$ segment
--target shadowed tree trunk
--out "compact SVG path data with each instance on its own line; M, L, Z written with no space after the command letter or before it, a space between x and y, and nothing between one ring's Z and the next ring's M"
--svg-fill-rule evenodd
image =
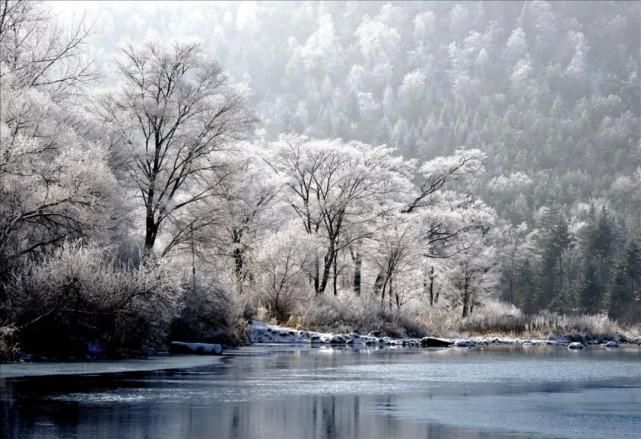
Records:
M354 268L353 279L352 284L354 293L359 297L361 293L361 277L362 261L360 253L357 252L353 257L354 263Z

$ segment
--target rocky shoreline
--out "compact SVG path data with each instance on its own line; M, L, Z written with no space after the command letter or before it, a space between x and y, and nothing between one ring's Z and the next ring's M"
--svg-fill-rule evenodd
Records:
M565 346L573 350L578 350L588 346L602 346L608 348L616 348L623 344L634 345L641 345L641 339L631 340L620 334L599 337L576 335L559 336L548 339L501 337L490 337L478 336L455 338L429 336L421 338L397 338L389 337L377 331L371 332L366 335L355 333L329 333L302 330L269 324L254 320L248 328L248 336L251 344L299 344L345 346L376 347L421 347L426 348L447 347L470 348L477 346L494 345L520 345L524 346L541 345L554 345Z

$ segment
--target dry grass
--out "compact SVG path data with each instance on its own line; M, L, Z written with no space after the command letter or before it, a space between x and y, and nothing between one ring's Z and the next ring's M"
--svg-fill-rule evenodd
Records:
M472 335L504 335L518 337L543 338L566 337L577 340L588 339L610 339L616 336L634 340L638 338L641 333L641 325L623 326L605 314L585 315L564 315L548 312L542 312L535 315L525 316L518 309L508 310L504 308L508 305L501 304L483 308L469 318L460 320L458 326L459 333Z
M359 297L348 291L339 293L337 297L329 294L318 297L311 295L304 301L306 306L300 306L292 316L288 322L280 322L288 326L328 332L357 332L366 334L371 331L380 331L391 337L420 337L427 334L426 328L409 312L380 305L379 301L370 297Z
M604 315L562 315L546 312L528 316L512 305L497 301L489 301L475 309L472 315L464 319L460 315L460 309L443 306L431 307L423 303L405 306L400 310L390 309L369 297L358 297L349 292L339 292L339 296L327 295L316 297L311 293L304 301L305 306L299 306L287 322L273 322L296 328L329 332L353 332L365 333L377 330L394 337L420 337L428 334L446 337L477 336L521 337L543 339L565 337L574 340L625 338L632 340L641 339L641 325L631 326L623 326Z

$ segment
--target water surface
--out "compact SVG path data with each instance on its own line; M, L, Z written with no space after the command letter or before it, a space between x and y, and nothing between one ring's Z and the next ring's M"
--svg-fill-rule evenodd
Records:
M490 438L503 437L636 438L641 430L641 351L637 348L613 350L593 348L573 353L562 347L535 346L485 349L402 350L354 351L323 348L285 347L244 348L233 352L221 360L201 357L181 357L147 361L141 371L119 372L119 362L106 369L95 363L79 365L84 375L31 376L19 378L21 368L29 368L29 375L50 374L57 369L51 365L23 365L0 369L0 373L14 377L0 379L0 413L2 438L78 437L83 438L307 438Z

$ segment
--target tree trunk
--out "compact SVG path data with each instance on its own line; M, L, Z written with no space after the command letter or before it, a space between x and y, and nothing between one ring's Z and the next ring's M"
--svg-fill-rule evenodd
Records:
M356 253L354 260L353 288L354 293L359 297L361 293L361 275L362 261L360 253Z
M337 296L337 280L338 276L337 265L337 254L334 255L333 267L333 271L332 275L333 279L333 292L334 296Z
M327 286L330 275L331 268L333 264L335 252L335 247L332 241L327 253L324 258L324 265L322 275L320 279L320 283L316 292L317 295L323 294Z
M434 287L434 279L435 281L434 268L430 266L429 276L428 274L429 282L429 292L430 306L433 306L435 302Z
M237 281L239 294L242 294L242 287L245 276L244 271L244 256L243 252L240 247L242 235L242 232L235 230L232 233L232 241L234 248L232 255L234 262L234 273Z
M380 271L375 280L374 287L374 294L376 295L381 294L381 304L383 303L384 297L384 292L383 288L384 284L384 277L382 273Z
M559 256L559 294L563 294L563 275L564 277L563 268L563 257L562 252Z
M146 200L145 232L144 255L145 259L152 255L155 242L160 225L155 218L155 204L157 203L156 196L155 186L157 174L157 165L159 150L158 146L156 143L155 153L155 157L151 173L149 180L149 184L146 195Z
M388 305L391 312L393 305L393 281L392 276L389 276L389 282L388 280L389 287L388 296L389 300L387 301L389 302Z
M320 272L320 261L318 255L316 255L314 261L314 266L313 281L315 294L318 296L320 294L319 291L320 286L319 282Z
M398 309L400 310L401 306L400 299L400 297L397 290L395 290L394 295L397 308ZM390 290L392 287L392 278L390 281Z
M147 209L146 222L145 232L144 253L145 258L152 256L153 249L157 235L158 231L158 226L154 219L153 213L151 209Z
M466 276L464 281L463 292L463 307L462 318L466 318L469 314L469 307L470 297L469 292L468 277Z

